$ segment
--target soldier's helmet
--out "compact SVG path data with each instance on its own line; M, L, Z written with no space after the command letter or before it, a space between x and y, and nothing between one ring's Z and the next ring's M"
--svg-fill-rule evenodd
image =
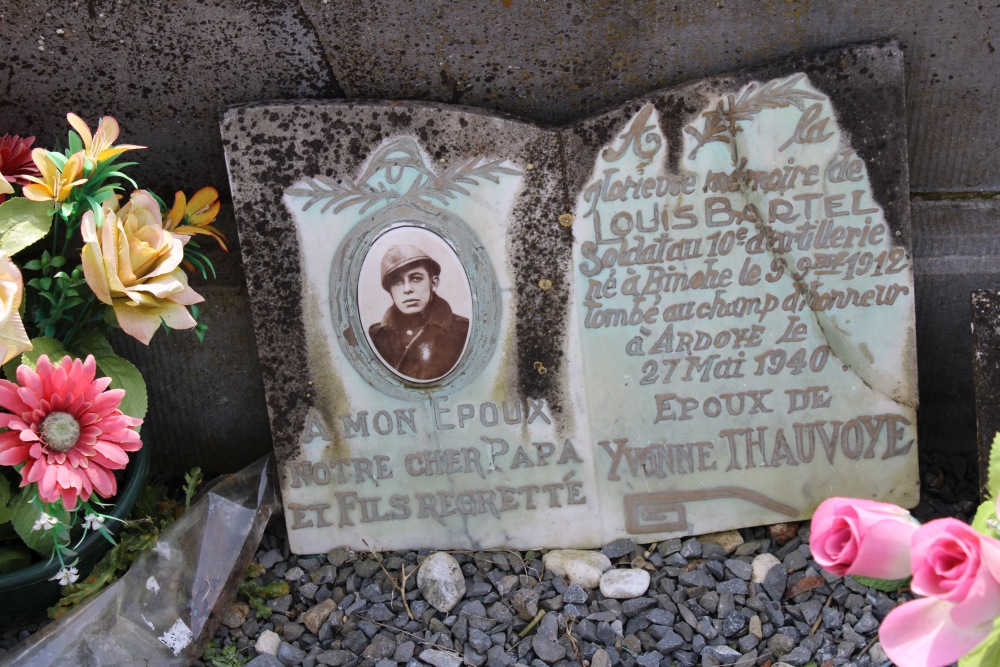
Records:
M386 252L381 263L381 284L385 290L389 292L389 285L395 273L416 263L426 263L431 277L438 276L441 270L439 263L429 256L422 250L413 245L403 244L390 247Z

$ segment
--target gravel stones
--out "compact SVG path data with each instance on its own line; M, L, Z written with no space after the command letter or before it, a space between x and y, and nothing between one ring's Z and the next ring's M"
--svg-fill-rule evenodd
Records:
M417 667L426 663L438 667L569 667L588 661L591 667L728 666L758 667L768 661L789 666L879 667L887 660L876 640L880 618L910 595L874 591L854 580L824 573L810 555L806 526L783 546L776 545L766 527L740 530L743 544L723 544L708 537L669 539L647 548L620 539L589 555L597 559L597 586L590 589L571 579L553 555L507 551L453 552L453 574L465 583L465 595L446 612L433 607L415 576L418 564L434 556L427 550L384 553L380 558L337 549L322 557L289 555L280 524L267 530L257 556L284 555L259 579L262 586L276 580L288 580L291 594L268 604L281 609L265 620L251 608L243 625L233 628L222 624L216 634L217 647L233 646L260 667ZM621 576L640 554L646 559L647 588L635 597L615 598L599 578ZM613 561L619 568L602 570Z
M292 642L300 638L306 630L301 624L290 622L283 625L281 636L285 641Z
M718 545L727 556L735 552L737 548L744 544L744 539L738 530L728 530L704 535L698 538L702 544L711 543Z
M601 549L601 553L610 559L615 559L630 555L636 548L635 544L631 539L623 538L614 541L606 545Z
M528 621L532 620L538 612L539 592L534 589L520 589L514 593L511 599L511 606L521 620Z
M429 649L422 651L419 655L419 659L435 667L459 667L462 663L462 658L458 655L451 652L433 649Z
M284 560L282 553L279 549L273 548L258 558L257 561L264 569L272 569L280 562Z
M742 580L750 581L753 573L753 565L744 560L734 559L727 559L724 563L725 568L735 576Z
M779 564L771 568L765 578L762 585L764 589L774 602L779 602L782 600L788 581L788 575L783 565Z
M799 523L780 523L769 526L769 531L771 536L779 546L783 545L789 542L793 539L797 537L799 527Z
M337 608L337 604L331 599L328 599L308 609L301 617L302 622L309 630L312 634L318 634L321 626L327 621L333 611Z
M536 633L532 638L531 645L537 657L544 662L550 664L558 661L566 656L567 648L557 641L558 625L558 617L554 614L545 614L540 622Z
M305 651L287 642L282 641L276 654L277 659L284 665L291 667L301 664L306 655Z
M445 552L437 552L424 559L417 574L417 584L425 600L435 608L443 612L448 612L464 597L466 590L466 583L460 565L454 557Z
M563 602L567 604L582 604L587 602L588 594L584 589L577 584L571 584L563 594Z
M344 650L333 650L320 653L316 656L316 663L330 667L342 667L358 660L352 652Z
M565 577L572 584L576 584L585 589L593 589L599 586L602 574L611 568L610 558L599 552L576 550L553 550L543 555L543 564L553 575Z
M667 630L666 632L656 645L657 650L664 654L668 654L684 646L686 641L683 637L672 630Z
M363 559L359 560L354 563L354 570L357 575L363 579L373 576L380 568L379 562L373 558L368 559Z
M234 601L228 605L224 612L221 620L222 624L232 629L240 627L246 622L250 609L249 605L241 601Z
M372 637L371 641L362 653L362 658L377 660L387 658L393 655L396 647L396 643L392 636L380 632Z
M611 660L607 651L602 648L598 648L594 653L591 659L591 667L611 667Z
M681 556L686 559L690 559L700 557L702 552L702 546L700 541L695 538L691 538L682 542L679 552Z
M641 569L615 569L604 573L599 582L601 592L605 597L615 599L626 599L637 598L645 594L649 587L651 579L649 572Z

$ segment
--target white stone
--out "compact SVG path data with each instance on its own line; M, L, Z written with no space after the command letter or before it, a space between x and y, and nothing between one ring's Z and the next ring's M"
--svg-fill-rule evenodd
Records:
M281 639L279 635L270 630L265 630L259 637L256 642L254 648L260 654L267 654L275 656L281 643Z
M650 583L650 575L646 570L638 569L616 569L605 572L600 579L600 591L606 598L621 599L630 599L642 596L648 590Z
M439 611L448 612L462 599L466 592L466 583L460 567L456 559L446 552L435 552L423 560L417 575L417 583L425 600Z
M600 552L568 549L570 550L556 550L546 553L543 557L543 565L556 576L565 576L571 585L576 584L585 589L594 589L600 584L601 575L612 567L610 560Z
M781 561L775 556L769 553L764 553L755 557L752 563L752 573L751 582L755 584L762 584L765 580L769 571L774 566L780 564Z

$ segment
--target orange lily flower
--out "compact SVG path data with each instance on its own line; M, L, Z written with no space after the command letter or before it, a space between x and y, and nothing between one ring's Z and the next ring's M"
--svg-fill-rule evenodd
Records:
M146 148L145 146L133 145L126 145L112 146L119 136L119 125L113 117L107 116L101 118L96 132L92 135L89 128L83 119L72 113L68 113L67 118L70 124L80 136L85 146L84 156L93 162L99 163L114 157L128 150Z
M182 191L176 192L174 204L164 219L163 224L164 229L173 233L183 235L206 234L217 240L223 250L228 252L226 236L210 225L218 215L220 208L217 189L207 185L195 193L189 202Z
M61 170L51 159L45 149L37 148L32 151L32 158L42 177L24 176L33 183L24 186L22 192L27 199L35 201L47 201L62 202L68 197L73 187L86 182L87 178L78 178L82 172L84 161L84 153L77 153L70 157Z

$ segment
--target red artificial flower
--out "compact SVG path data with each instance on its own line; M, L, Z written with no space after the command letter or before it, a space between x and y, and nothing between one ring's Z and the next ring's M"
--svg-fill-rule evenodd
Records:
M123 414L118 408L125 393L119 389L106 390L112 380L106 377L95 379L96 363L92 355L83 361L66 356L57 366L44 355L39 358L34 371L24 364L17 369L18 384L0 379L0 405L12 414L0 413L0 426L10 429L0 434L0 465L24 465L20 471L23 487L36 482L40 499L48 504L61 501L67 510L74 509L79 498L88 501L92 492L106 499L117 492L117 481L112 471L124 469L129 460L127 453L139 450L142 445L136 429L143 421Z
M0 174L6 181L23 185L31 182L27 177L39 177L39 172L33 161L30 148L34 141L34 137L23 138L7 134L0 137ZM6 196L0 193L0 204L5 200Z

